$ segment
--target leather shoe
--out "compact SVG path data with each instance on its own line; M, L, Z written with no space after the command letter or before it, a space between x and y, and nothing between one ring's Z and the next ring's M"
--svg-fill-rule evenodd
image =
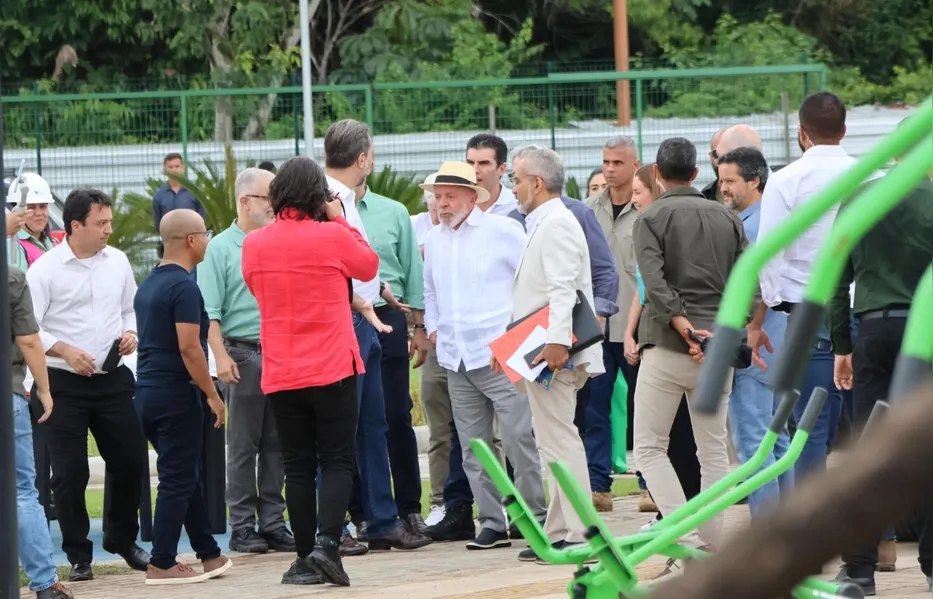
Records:
M77 563L72 565L68 578L69 582L81 582L93 580L94 576L90 563Z
M423 535L417 534L411 532L399 521L392 529L383 535L376 537L369 536L369 549L375 551L385 551L393 548L403 550L413 550L423 547L432 543L431 539Z
M134 543L124 548L117 548L112 545L105 539L102 545L105 551L118 555L126 562L128 566L135 570L143 572L147 572L150 561L150 554L143 549L138 544Z
M833 580L841 586L848 584L858 586L865 597L876 596L876 585L873 577L851 577L848 574L844 566Z
M403 524L407 530L413 534L424 536L427 526L421 514L413 512L407 515L402 521Z
M37 599L74 599L74 594L60 583L57 583L53 586L38 592L36 594Z
M349 534L342 534L339 545L339 551L340 555L345 557L354 556L359 556L364 555L369 552L369 548L366 546L360 543Z

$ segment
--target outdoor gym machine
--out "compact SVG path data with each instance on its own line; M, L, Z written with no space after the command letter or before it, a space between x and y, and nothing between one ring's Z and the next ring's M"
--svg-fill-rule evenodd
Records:
M826 302L831 298L845 261L856 242L909 192L930 170L933 145L930 135L933 122L933 103L929 97L905 123L866 154L849 170L797 209L770 234L762 238L745 252L736 264L726 286L717 316L715 333L709 342L694 405L701 412L712 413L719 409L719 399L730 371L731 359L744 334L745 318L756 288L757 275L772 258L806 231L837 204L857 191L868 177L894 157L910 153L884 179L884 185L870 186L854 203L859 203L839 218L828 243L824 244L805 293L805 302L797 306L789 322L784 348L774 369L773 386L778 394L796 387L807 359Z

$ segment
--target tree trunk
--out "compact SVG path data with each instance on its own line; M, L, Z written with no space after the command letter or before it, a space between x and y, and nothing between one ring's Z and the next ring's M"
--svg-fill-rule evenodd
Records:
M233 67L234 59L225 55L221 47L221 40L225 38L232 7L228 6L208 27L210 38L210 63L212 79L216 82L227 80ZM233 105L232 98L228 96L218 96L215 101L215 117L214 140L227 144L233 140Z

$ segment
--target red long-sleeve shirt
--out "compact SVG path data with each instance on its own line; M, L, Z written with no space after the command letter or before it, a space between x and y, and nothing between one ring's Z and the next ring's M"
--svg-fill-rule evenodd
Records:
M348 291L348 279L369 280L377 275L379 258L363 238L343 217L324 223L308 219L297 220L292 213L283 213L271 224L248 235L243 243L242 268L245 283L256 299L260 310L260 339L262 347L263 369L261 386L264 393L328 385L365 370L353 327Z

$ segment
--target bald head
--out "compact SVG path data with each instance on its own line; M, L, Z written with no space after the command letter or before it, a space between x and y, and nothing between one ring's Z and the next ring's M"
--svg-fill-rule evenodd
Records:
M176 209L165 214L160 222L160 234L163 244L167 248L186 244L188 236L195 234L202 234L206 232L204 220L197 212L189 209Z
M751 148L756 149L760 152L763 151L763 144L760 136L755 129L748 125L744 124L740 124L727 129L722 134L716 150L719 157L738 148Z
M714 152L717 148L724 132L728 130L728 127L724 127L717 131L712 137L710 141L710 150Z

